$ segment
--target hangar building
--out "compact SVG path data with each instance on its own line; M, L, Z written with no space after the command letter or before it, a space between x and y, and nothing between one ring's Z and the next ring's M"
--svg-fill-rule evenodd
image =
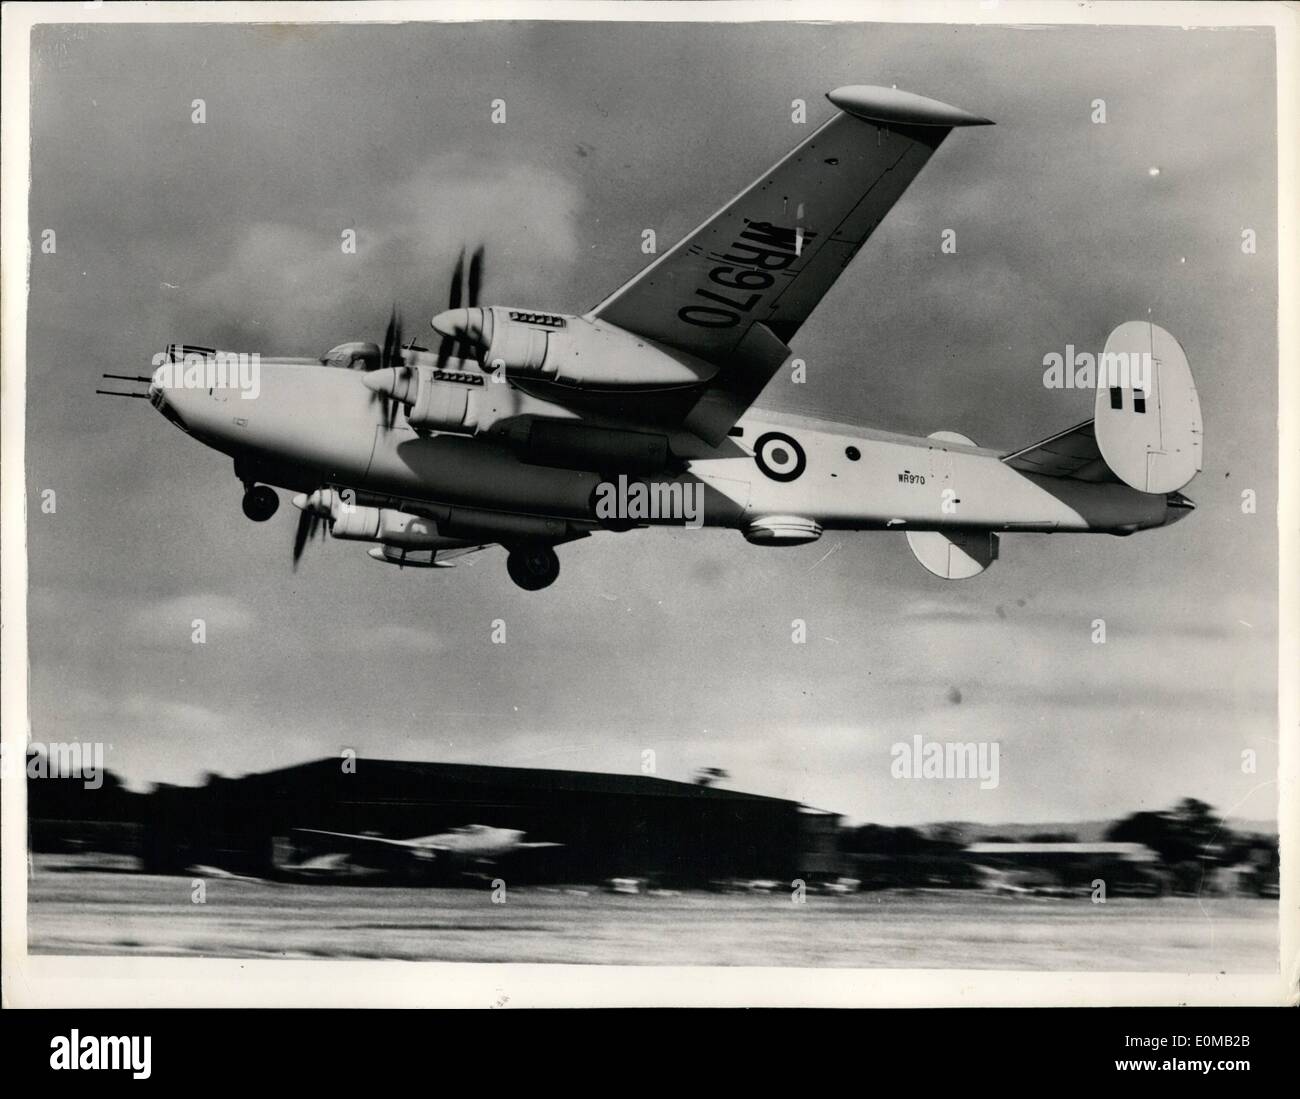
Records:
M782 882L826 873L825 833L836 831L838 816L808 811L797 802L647 776L423 762L355 759L347 768L339 757L332 757L233 780L214 776L202 787L161 786L146 801L142 854L147 871L175 873L196 864L272 878L305 854L300 845L301 829L402 838L431 835L472 824L523 830L527 840L560 843L529 860L536 880L591 882L636 876L660 885L702 885L717 880L766 878Z

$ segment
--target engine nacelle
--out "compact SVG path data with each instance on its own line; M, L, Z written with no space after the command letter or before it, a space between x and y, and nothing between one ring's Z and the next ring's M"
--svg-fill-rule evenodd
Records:
M503 371L509 377L532 378L577 388L612 388L653 389L692 386L706 382L716 374L719 367L679 351L664 347L609 324L576 316L542 313L496 306L450 310L433 319L433 327L444 335L466 341L477 349L484 372Z
M347 540L375 541L388 545L414 549L429 549L444 548L457 543L441 534L432 520L394 509L367 507L352 505L342 505L335 509L331 530L332 537Z
M480 430L480 419L489 409L484 408L483 391L486 384L482 375L460 374L452 381L445 372L419 367L419 379L414 401L407 412L408 422L413 429L473 434Z
M333 537L345 540L376 541L407 548L444 548L458 543L439 532L437 524L432 520L396 509L357 505L337 489L325 488L294 498L295 506L330 520L330 532Z
M439 369L425 364L378 370L363 375L363 383L373 391L383 393L407 406L407 421L414 430L474 435L489 431L502 420L527 416L576 419L577 414L561 405L533 396L476 371Z

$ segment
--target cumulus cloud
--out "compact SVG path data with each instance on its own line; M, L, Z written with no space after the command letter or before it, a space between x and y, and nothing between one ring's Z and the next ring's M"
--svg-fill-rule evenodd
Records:
M554 281L576 260L576 224L581 198L573 183L549 171L508 159L448 153L433 157L398 182L371 195L361 218L344 207L312 211L309 219L254 222L241 227L222 263L190 290L190 304L236 321L245 339L271 353L312 354L346 338L380 338L390 302L405 306L408 335L430 342L429 318L445 306L457 255L483 245L486 253L485 298L546 305ZM355 232L355 253L344 251L344 232Z

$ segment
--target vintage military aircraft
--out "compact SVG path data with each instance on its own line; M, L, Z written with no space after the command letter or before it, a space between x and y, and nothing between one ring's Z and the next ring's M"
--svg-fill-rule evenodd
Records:
M342 833L313 829L297 829L304 835L342 840L354 845L381 845L406 849L425 857L454 855L471 860L492 860L521 850L551 848L563 845L548 841L524 841L524 831L471 823L442 833L406 839L399 839L375 835Z
M501 544L512 580L529 591L544 588L558 576L556 546L605 530L690 522L737 529L753 544L776 546L810 543L827 530L901 530L924 567L949 580L974 576L995 559L1003 532L1100 532L1122 535L1179 521L1194 507L1179 491L1201 468L1201 411L1187 361L1174 337L1148 320L1123 323L1113 331L1099 360L1150 359L1150 376L1116 374L1097 388L1095 418L1013 452L984 448L949 430L924 439L749 410L764 388L793 356L788 343L919 171L953 129L989 121L934 100L890 88L848 85L827 95L839 112L752 185L596 307L583 315L480 304L483 252L455 265L448 308L432 319L439 343L433 350L405 343L395 313L383 343L343 343L318 360L262 358L253 394L211 349L173 347L157 358L146 396L162 414L204 444L233 457L248 518L265 522L278 508L275 486L291 490L301 514L294 544L294 564L315 533L372 543L372 558L400 566L445 567L459 554Z
M526 841L522 830L478 824L470 824L432 835L403 839L373 834L355 834L303 828L293 830L305 844L330 849L325 853L314 855L297 865L285 867L293 876L326 878L365 876L366 872L376 870L403 871L436 869L449 874L468 873L501 860L543 849L554 849L564 845L547 841Z

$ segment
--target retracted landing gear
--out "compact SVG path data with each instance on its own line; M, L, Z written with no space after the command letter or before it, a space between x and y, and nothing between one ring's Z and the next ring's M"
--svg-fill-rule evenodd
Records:
M273 489L265 485L252 485L246 491L242 500L242 508L245 515L251 520L257 522L264 522L270 519L277 511L279 504L278 496Z
M509 552L507 560L507 570L514 583L525 590L532 591L540 590L552 584L558 576L560 567L558 556L550 545L518 546Z

